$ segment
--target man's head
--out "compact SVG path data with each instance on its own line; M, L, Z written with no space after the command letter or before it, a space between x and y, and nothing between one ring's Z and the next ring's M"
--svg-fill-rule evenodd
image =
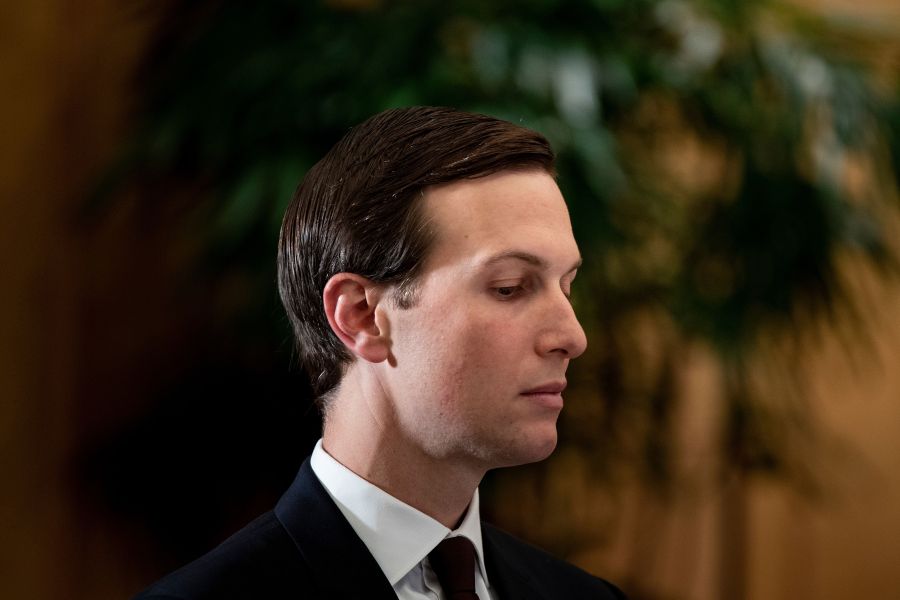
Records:
M307 175L296 191L283 220L278 254L279 290L295 333L299 355L312 380L315 392L322 397L339 384L344 368L355 359L331 328L323 308L323 292L329 279L339 272L355 273L369 281L391 287L392 300L401 310L415 304L417 278L430 249L435 234L424 209L424 191L433 186L477 178L508 171L534 171L552 175L554 156L546 140L539 134L506 121L447 108L417 107L385 111L352 128Z
M474 472L537 461L547 457L557 443L556 422L563 405L562 395L569 361L584 352L585 338L568 298L580 259L563 198L553 178L541 170L506 171L484 177L428 187L421 202L434 230L434 238L417 276L417 304L405 309L380 301L383 290L351 275L339 274L330 280L324 293L325 307L335 331L358 359L345 376L362 393L348 393L349 403L364 407L352 413L352 419L370 420L375 425L367 434L400 439L399 444L446 464L468 465Z

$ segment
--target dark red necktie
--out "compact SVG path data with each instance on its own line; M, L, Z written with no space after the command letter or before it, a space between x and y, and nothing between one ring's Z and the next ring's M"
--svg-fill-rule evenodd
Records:
M471 541L464 537L451 537L443 540L429 555L430 563L440 583L445 596L449 600L479 600L475 590L475 549Z

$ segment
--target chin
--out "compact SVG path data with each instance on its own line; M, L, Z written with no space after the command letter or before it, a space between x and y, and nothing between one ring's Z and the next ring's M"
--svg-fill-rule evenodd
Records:
M554 427L552 436L546 436L546 440L545 438L540 445L535 445L532 459L527 462L536 462L544 460L550 456L556 448L558 439L556 431Z
M538 462L546 459L553 453L557 444L557 433L555 425L550 428L523 433L519 439L513 441L505 458L504 463L497 466L516 466Z

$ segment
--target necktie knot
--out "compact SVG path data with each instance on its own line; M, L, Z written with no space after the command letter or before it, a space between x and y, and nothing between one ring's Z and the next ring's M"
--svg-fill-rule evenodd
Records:
M430 563L441 585L443 592L448 600L479 600L475 590L475 549L471 541L464 537L459 536L445 539L429 554Z

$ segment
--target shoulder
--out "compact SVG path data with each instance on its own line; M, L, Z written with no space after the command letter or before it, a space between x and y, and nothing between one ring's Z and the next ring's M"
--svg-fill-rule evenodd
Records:
M528 579L530 584L549 598L621 600L627 597L614 585L509 534L489 524L483 523L482 527L485 540L486 553L493 558L493 564L488 566L488 575L493 585L495 574L504 579L510 574L501 571L516 571L518 576Z
M303 561L298 561L299 551L281 524L271 511L259 517L206 554L166 576L136 596L134 600L201 600L208 599L303 597L304 581Z

